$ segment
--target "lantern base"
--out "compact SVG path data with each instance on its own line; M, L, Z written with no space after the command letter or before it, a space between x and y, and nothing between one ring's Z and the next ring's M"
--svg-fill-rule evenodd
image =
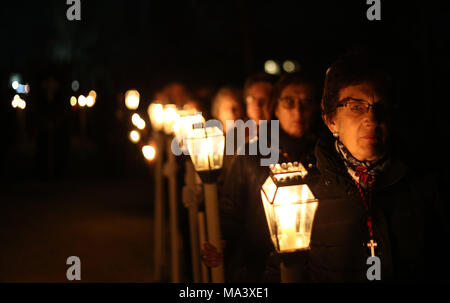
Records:
M220 169L215 169L217 170L197 171L197 172L201 179L203 184L209 184L216 183L220 174L222 170Z

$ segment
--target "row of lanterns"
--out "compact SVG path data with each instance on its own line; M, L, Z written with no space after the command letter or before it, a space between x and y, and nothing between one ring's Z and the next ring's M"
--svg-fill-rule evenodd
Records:
M163 200L162 179L163 171L169 179L170 225L172 282L179 282L178 234L176 202L176 165L175 156L171 149L172 135L176 138L181 150L189 152L190 161L186 163L186 186L190 186L187 191L192 192L200 186L203 190L206 215L206 234L202 234L202 213L198 211L198 203L183 203L190 206L191 253L193 261L194 282L199 282L199 256L200 240L205 239L215 246L220 253L222 251L219 218L219 208L216 181L223 164L225 137L221 129L216 126L206 127L204 117L194 110L179 110L175 105L169 104L164 105L156 102L149 105L147 112L151 122L155 146L145 145L142 149L145 159L158 161L155 166L155 185L162 188L155 188L155 241L162 241L163 224L162 220ZM313 220L319 203L307 185L308 172L301 163L295 162L272 165L269 168L269 175L260 191L262 202L272 241L278 253L287 253L309 249ZM130 90L126 95L125 101L128 108L135 110L139 105L139 92ZM212 282L224 282L223 265L211 269ZM163 254L161 243L155 243L155 267L157 275L161 273L158 268ZM145 122L137 113L132 116L132 123L139 129L145 128ZM163 166L162 159L156 154L166 148L168 162ZM130 138L133 142L138 141L138 131L130 131ZM207 282L205 275L206 270L203 264L202 269L203 282Z

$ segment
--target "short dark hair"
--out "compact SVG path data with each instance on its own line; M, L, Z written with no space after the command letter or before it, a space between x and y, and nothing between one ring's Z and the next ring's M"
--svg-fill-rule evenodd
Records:
M314 93L316 93L317 86L315 81L311 74L305 71L299 71L301 72L289 73L282 75L275 85L272 97L266 109L268 118L274 118L275 109L278 103L281 93L285 87L292 84L297 85L305 84L310 85L313 89Z
M256 73L247 77L244 86L244 95L248 94L247 93L247 91L250 87L251 86L256 83L267 83L273 86L276 81L276 79L274 76L264 73Z
M322 116L325 121L332 118L336 111L336 107L339 102L339 92L344 88L352 85L356 85L364 83L368 83L374 86L378 93L388 100L391 100L393 93L393 79L388 67L389 59L384 57L378 53L362 48L356 48L348 51L334 62L327 71L324 85L324 89L321 102L321 106Z

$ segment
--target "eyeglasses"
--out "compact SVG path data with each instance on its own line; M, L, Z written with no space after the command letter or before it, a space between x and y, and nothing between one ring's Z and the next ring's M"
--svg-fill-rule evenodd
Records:
M254 104L259 105L257 106L262 106L268 102L269 101L265 98L257 98L251 95L249 95L246 97L246 101L247 105Z
M341 107L345 107L349 108L352 113L357 115L361 115L365 114L369 112L370 108L373 108L373 111L379 113L388 113L392 110L391 106L383 102L379 102L372 104L364 100L360 99L356 99L351 97L347 97L347 98L342 99L336 107L336 108Z
M287 109L292 109L296 107L296 104L298 104L301 109L307 109L311 108L311 102L310 100L306 100L294 99L290 97L285 97L283 98L279 98L279 102L281 106Z

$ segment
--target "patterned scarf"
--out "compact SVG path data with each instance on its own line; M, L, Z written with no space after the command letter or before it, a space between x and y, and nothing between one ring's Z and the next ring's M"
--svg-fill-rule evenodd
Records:
M356 182L358 182L366 191L375 181L375 179L378 174L385 170L389 162L388 158L386 153L382 154L378 159L371 161L361 161L357 160L339 140L335 140L335 147L338 153L343 160L347 168L348 172Z

